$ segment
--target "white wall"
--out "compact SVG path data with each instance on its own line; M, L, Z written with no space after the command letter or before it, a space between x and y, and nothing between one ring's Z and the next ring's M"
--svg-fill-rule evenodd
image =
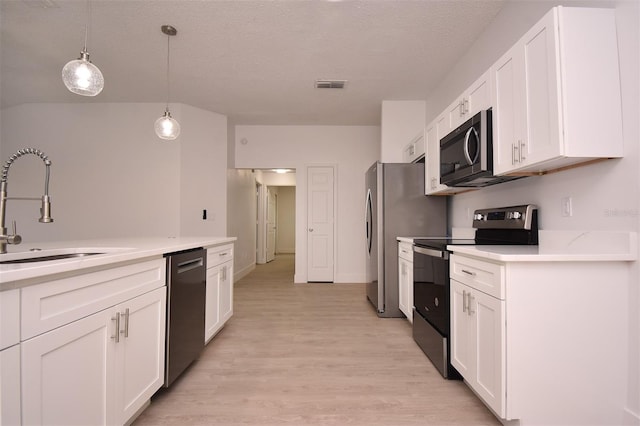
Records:
M410 143L420 132L424 132L426 122L425 117L426 102L421 100L409 101L394 101L386 100L382 102L381 119L381 132L380 161L385 162L403 162L402 152L404 147Z
M568 6L590 5L616 7L616 14L619 46L625 152L624 159L613 160L541 177L531 177L482 189L478 191L452 196L450 206L450 227L469 227L471 222L468 212L478 208L528 203L537 204L540 208L540 227L547 230L619 230L638 231L640 215L639 191L640 181L639 175L640 163L639 151L640 133L638 126L640 89L639 55L640 47L638 27L640 22L639 3L635 1L583 2L573 1L553 2L537 1L508 2L494 21L427 100L427 122L431 121L470 84L556 3L563 3ZM629 309L628 348L611 348L611 350L622 350L628 352L627 422L634 425L640 422L640 307L638 262L631 264L632 276L630 283L629 305L620 309ZM573 217L562 217L559 201L567 195L573 198Z
M295 282L307 282L306 211L306 170L307 166L336 164L337 205L336 230L335 282L364 282L365 258L362 222L364 207L364 175L369 166L378 159L380 139L380 128L376 126L248 126L240 125L235 128L235 168L295 168L297 172L296 177L296 207ZM240 143L245 138L246 143Z
M180 184L181 188L180 199L180 235L185 236L219 236L226 235L227 213L226 155L227 143L227 120L226 116L214 113L187 105L182 105L181 133L179 142L181 150L180 163ZM203 210L207 210L207 219L203 221Z
M204 235L225 235L226 229L224 206L220 214L212 198L224 197L226 189L224 163L226 156L226 140L219 128L225 129L222 116L184 105L172 105L172 113L182 124L183 133L176 142L161 141L154 133L153 123L163 112L164 104L148 104L75 103L71 104L26 104L2 110L2 144L0 151L3 161L19 148L34 147L43 150L52 161L50 191L54 224L37 223L39 202L9 200L7 210L8 220L16 219L24 243L31 242L133 236L178 236L184 230L190 234L197 229ZM29 155L17 160L10 169L8 181L8 196L40 196L43 190L44 170L41 160ZM218 220L200 224L201 216L180 218L193 205L199 209L207 208L216 213ZM191 184L195 175L201 175L205 180L214 179L206 194L190 189L183 191L183 182ZM203 164L192 162L191 151L221 157L221 166L216 163ZM185 212L180 206L184 200Z
M243 170L227 169L227 208L228 216L227 235L233 236L237 238L234 245L234 270L235 280L240 279L255 268L256 260L256 222L257 218L256 187L256 181L255 174L250 170Z
M295 253L295 194L296 188L293 186L278 186L277 189L277 226L276 253Z

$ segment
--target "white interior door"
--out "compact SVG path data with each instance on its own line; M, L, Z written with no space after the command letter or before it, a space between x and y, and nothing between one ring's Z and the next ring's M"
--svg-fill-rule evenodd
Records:
M334 278L334 167L309 167L307 174L307 264L308 282L333 282Z
M265 211L264 201L266 197L264 187L261 183L256 183L256 263L261 264L266 263L266 244L265 240L266 234Z
M266 221L266 261L268 262L274 260L275 256L276 230L277 206L277 189L271 187L267 187L267 198Z

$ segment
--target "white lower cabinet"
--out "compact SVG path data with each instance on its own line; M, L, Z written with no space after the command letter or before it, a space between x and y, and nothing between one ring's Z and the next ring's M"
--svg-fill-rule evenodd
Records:
M505 346L505 305L503 301L451 279L451 363L465 379L467 383L499 417L504 417L505 399L505 379L504 368Z
M207 248L206 300L205 315L205 343L210 341L219 331L233 314L233 245L229 244L227 245L211 247Z
M83 424L100 425L125 424L163 384L166 301L166 289L162 287L115 306L30 339L22 343L22 415L24 424Z
M18 344L0 351L0 425L6 426L21 425L20 398L21 389L20 376L20 345Z
M450 258L451 299L451 362L478 397L502 420L518 420L521 426L540 425L624 424L627 375L626 353L617 349L625 346L628 338L628 297L630 278L628 261L547 261L525 260L495 261L454 251Z
M20 308L21 339L20 348L20 400L22 424L37 425L122 425L131 420L162 385L164 381L164 354L166 319L166 264L164 259L158 258L53 280L21 289Z
M12 289L0 292L0 426L11 426L21 424L20 399L20 289Z
M413 255L412 244L404 242L398 242L398 275L399 285L398 289L399 293L399 308L411 323L413 319L412 313L413 309Z

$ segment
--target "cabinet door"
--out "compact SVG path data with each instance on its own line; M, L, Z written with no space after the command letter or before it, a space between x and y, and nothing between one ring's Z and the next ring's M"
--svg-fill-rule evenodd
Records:
M465 104L463 98L459 98L454 101L446 110L446 121L447 133L452 130L456 129L458 126L464 122L464 112Z
M490 74L488 69L480 78L475 81L465 94L463 101L464 122L482 110L485 110L491 107Z
M468 314L466 305L467 295L471 290L469 287L454 280L451 280L450 293L450 335L451 343L450 347L451 359L451 363L456 369L465 379L470 380L472 376L474 368L473 351L474 342L472 318Z
M476 392L500 417L505 418L506 379L505 348L505 312L504 301L497 299L482 292L474 290L469 293L469 314L473 324L473 337L475 349L475 367L471 381Z
M426 129L426 152L425 181L425 191L426 195L447 192L451 189L449 187L440 183L440 139L449 132L448 118L446 114L442 114Z
M205 322L205 334L204 338L206 343L213 337L220 327L220 291L221 269L220 265L218 265L207 269L206 282L206 287Z
M412 316L410 311L411 309L409 305L409 274L410 262L402 258L398 258L398 275L399 285L398 289L399 293L399 308L405 315L408 319Z
M75 425L97 425L116 424L119 419L110 416L109 396L115 386L113 373L114 363L115 341L113 337L118 331L112 318L116 311L112 309L100 312L25 341L21 344L22 386L22 418L24 424Z
M547 15L525 34L518 48L518 54L524 58L521 62L523 69L522 73L518 78L522 79L523 103L520 107L524 112L519 138L520 142L519 163L524 166L554 158L562 154L559 123L560 113L559 87L560 83L558 54L558 27L555 13L551 12Z
M123 424L131 418L151 397L164 383L165 354L166 302L166 286L135 298L120 305L116 308L121 315L120 330L120 341L116 346L117 353L116 360L116 376L119 380L116 388L115 401L115 408L119 416L119 424Z
M232 316L233 310L233 261L228 261L222 265L220 273L219 302L220 323L220 327Z
M522 61L523 57L517 54L521 46L516 45L498 60L491 69L493 85L492 96L493 112L492 116L493 134L494 175L504 174L518 167L519 155L516 155L516 150L519 149L520 133L517 125L525 118L519 117L523 114L522 99L522 94L519 87L521 85Z
M0 425L8 426L21 425L20 400L21 389L20 378L20 345L16 345L0 351Z
M436 192L440 189L439 164L439 141L437 137L437 129L436 125L437 121L435 121L428 126L427 126L425 134L426 155L425 168L425 194L428 195Z

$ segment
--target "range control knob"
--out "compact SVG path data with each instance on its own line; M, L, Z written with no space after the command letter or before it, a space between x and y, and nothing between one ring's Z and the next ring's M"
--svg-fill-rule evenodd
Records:
M509 216L510 219L515 219L513 220L521 219L522 217L522 213L518 211L512 211L514 212L510 212L508 216Z
M474 220L481 221L479 220L484 220L485 218L483 214L479 213L475 213L474 216Z

